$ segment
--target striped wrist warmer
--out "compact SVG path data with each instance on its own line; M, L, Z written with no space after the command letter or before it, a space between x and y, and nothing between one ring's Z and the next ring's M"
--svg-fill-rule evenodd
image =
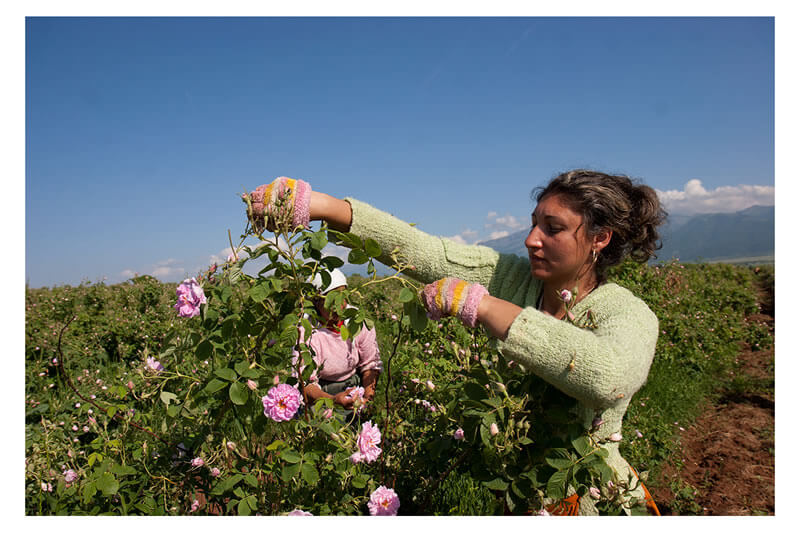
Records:
M471 284L456 278L444 278L426 286L423 290L423 298L431 319L436 320L447 315L459 317L466 326L473 327L477 324L479 302L488 292L486 288L479 284Z
M251 202L254 216L265 216L275 219L290 216L293 227L301 226L310 227L310 209L311 187L307 182L284 177L279 177L269 184L262 185L251 193ZM285 195L288 189L289 197L282 208L278 208L278 200Z

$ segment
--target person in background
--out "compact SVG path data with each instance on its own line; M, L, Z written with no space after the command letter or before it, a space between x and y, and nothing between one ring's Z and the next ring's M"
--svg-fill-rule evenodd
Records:
M331 281L324 289L321 276L317 274L312 282L319 292L319 296L314 299L314 305L321 319L306 340L306 334L301 326L300 342L305 342L311 349L317 367L304 387L303 391L312 403L323 398L330 398L336 404L347 411L371 401L374 397L378 378L382 370L382 364L375 330L364 326L355 337L343 340L340 334L340 329L345 323L334 310L324 308L325 296L332 291L344 289L347 285L346 277L339 269L330 272ZM353 307L344 302L343 309Z

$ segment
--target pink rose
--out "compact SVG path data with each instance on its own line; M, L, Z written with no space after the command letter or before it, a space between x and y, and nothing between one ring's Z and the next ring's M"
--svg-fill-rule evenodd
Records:
M210 473L212 477L216 477L220 476L221 472L220 471L217 467L215 467L210 470Z
M155 372L159 372L164 370L163 365L153 357L148 357L146 360L146 364L147 368Z
M199 500L194 499L191 506L190 512L194 512L198 510L200 506Z
M368 421L362 425L362 429L357 438L357 444L360 452L366 462L372 462L377 459L382 450L377 446L381 441L381 434L378 427L372 425L372 421Z
M194 277L183 281L178 287L176 291L178 300L174 308L179 311L179 317L194 317L200 314L200 305L206 303L206 298L202 288Z
M621 434L619 433L611 433L613 434L609 435L608 439L613 442L618 442L622 440L623 438Z
M254 391L255 390L256 390L258 386L257 382L254 381L250 379L248 379L246 384L249 389Z
M64 478L66 483L71 483L78 479L78 475L71 469L70 469L64 472Z
M454 432L453 437L456 440L460 440L464 439L464 432L462 428L459 428Z
M600 490L595 487L590 487L589 491L590 495L593 499L600 499L601 495Z
M371 516L396 516L400 505L400 501L398 496L393 489L386 488L385 486L381 485L370 495L370 499L367 505Z
M313 516L313 514L308 512L303 511L299 509L292 510L294 511L289 512L287 516Z
M497 435L500 432L496 423L492 423L490 427L490 434L493 436Z
M563 302L568 303L571 301L572 297L572 293L568 289L564 289L560 291L560 297Z
M197 458L192 459L191 464L194 467L200 467L204 465L205 464L203 459L199 457L195 457Z
M270 389L267 395L262 398L265 416L269 417L278 422L291 420L294 416L302 403L302 397L300 392L295 388L287 384L280 384Z

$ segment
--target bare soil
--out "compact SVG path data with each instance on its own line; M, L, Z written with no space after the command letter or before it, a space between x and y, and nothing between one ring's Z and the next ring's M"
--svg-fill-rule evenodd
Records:
M737 375L750 377L755 386L742 389L727 388L704 409L701 416L681 433L681 452L677 461L664 466L653 487L653 496L663 515L774 515L775 472L774 441L774 349L757 351L745 346L738 357ZM758 314L747 318L772 324L773 317L766 314ZM762 311L775 312L763 304Z

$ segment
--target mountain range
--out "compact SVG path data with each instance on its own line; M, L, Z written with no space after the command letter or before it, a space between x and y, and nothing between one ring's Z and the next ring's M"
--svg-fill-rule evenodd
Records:
M761 258L774 255L775 243L775 235L774 206L753 206L734 213L720 213L689 215L674 214L668 216L667 223L660 230L663 246L657 253L656 261L667 261L673 258L686 262L732 261L745 258ZM501 238L478 243L493 248L499 252L527 256L527 251L523 243L529 230L525 229Z

